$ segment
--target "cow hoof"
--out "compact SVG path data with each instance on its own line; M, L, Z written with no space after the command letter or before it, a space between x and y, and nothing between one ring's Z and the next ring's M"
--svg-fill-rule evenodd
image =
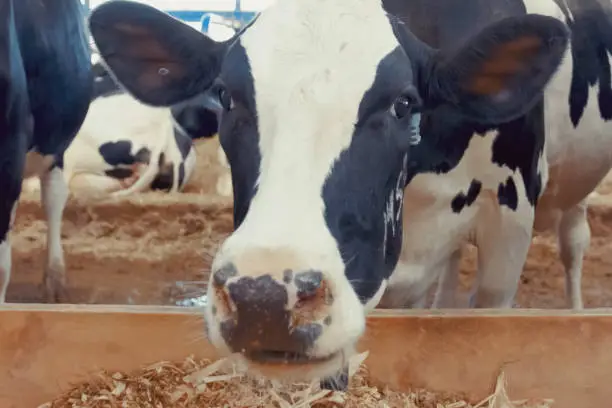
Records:
M52 304L69 303L69 298L67 290L63 287L54 288L50 288L45 285L43 289L43 301L46 303Z
M147 169L141 163L137 163L130 166L132 173L131 175L118 181L122 189L127 189L134 185L140 178L141 174Z
M43 295L43 301L47 303L69 303L69 297L65 282L53 278L53 274L47 271L45 275L44 284L42 289Z
M331 377L327 377L321 380L320 387L323 389L334 391L345 391L348 389L349 381L349 369L347 365L337 376Z
M138 180L140 176L139 172L134 171L134 173L130 176L121 180L120 184L123 189L126 189L130 187L135 184Z
M70 303L68 293L65 288L57 289L50 289L45 286L43 293L43 302L51 304L57 304Z
M120 182L121 189L126 189L134 185L137 180L137 178L130 177L122 180Z

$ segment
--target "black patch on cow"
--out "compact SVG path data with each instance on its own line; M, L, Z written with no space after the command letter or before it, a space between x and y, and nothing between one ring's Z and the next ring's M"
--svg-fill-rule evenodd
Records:
M108 142L101 145L100 144L99 151L105 162L112 166L127 165L131 165L137 163L149 163L151 154L150 150L146 148L141 148L136 154L132 154L132 142L128 140L122 140L117 142Z
M493 162L502 167L507 167L514 171L519 171L522 176L528 201L534 207L542 190L541 175L538 170L538 163L544 152L545 135L544 112L543 99L524 117L499 127L499 134L492 146Z
M566 15L566 24L571 28L571 37L573 68L569 100L570 115L573 125L577 127L584 113L592 87L599 84L598 101L601 118L607 121L612 119L612 83L608 55L612 50L612 12L609 6L605 8L599 0L582 0L578 2L573 0L568 0L567 4L573 16L572 21L564 3L558 4Z
M144 147L142 147L142 148L138 150L136 154L134 156L134 161L138 163L142 163L146 164L150 163L151 157L151 152L148 148Z
M27 87L27 80L19 47L19 40L11 7L11 2L0 7L0 52L0 105L2 112L0 119L0 151L2 164L0 168L0 228L0 243L5 242L11 226L11 214L14 203L18 200L22 185L22 177L26 153L32 132L32 119L29 114Z
M440 174L449 172L459 163L474 136L480 137L491 131L497 131L498 135L493 145L492 159L497 165L520 171L524 181L528 201L534 206L542 190L541 176L537 170L538 161L543 153L545 134L543 102L539 102L526 116L498 126L485 126L467 121L456 108L446 105L432 107L423 113L421 120L422 142L414 148L411 158L409 175L427 172ZM474 0L467 3L453 0L439 0L433 3L426 0L413 0L409 2L398 0L385 0L386 8L405 19L413 33L434 48L455 49L461 46L471 37L491 22L507 17L527 14L523 0Z
M184 182L185 182L185 167L184 162L181 162L178 167L178 185L182 187Z
M174 181L174 164L171 162L167 162L165 158L165 154L162 152L159 157L158 162L159 170L151 185L151 190L158 190L168 192L170 191L173 185Z
M183 160L186 158L190 151L193 146L192 140L186 136L182 134L181 130L175 128L173 129L175 142L181 154Z
M88 108L93 85L89 44L85 25L86 21L81 3L73 0L56 0L52 6L45 1L13 1L16 24L24 67L28 80L28 91L30 110L34 119L34 127L30 148L34 148L43 155L62 155L74 138L85 118Z
M508 177L505 183L500 183L498 189L498 198L500 206L506 206L512 210L516 211L518 204L518 195L516 186L512 177Z
M234 199L234 227L237 228L242 222L247 213L252 199L256 193L257 189L256 183L259 175L261 158L261 154L259 150L259 134L255 96L254 82L245 48L244 48L239 40L230 48L223 63L220 81L233 98L235 107L230 111L221 113L219 133L221 143L231 168Z
M62 170L64 169L64 153L60 154L55 156L55 161L53 165L52 166L52 170L55 166L56 167Z
M488 130L485 126L471 124L456 110L447 105L442 105L421 113L420 131L422 136L421 143L413 148L409 164L409 176L427 172L442 174L451 171L461 160L472 138L477 133L482 135Z
M218 122L217 113L199 104L196 100L172 107L171 112L179 126L183 129L188 136L193 139L209 138L217 134L219 125Z
M467 194L461 192L453 199L451 203L451 207L454 213L460 213L464 207L468 207L471 206L478 196L482 188L482 184L480 181L473 179L468 189Z
M10 228L11 211L20 194L26 154L28 150L35 150L44 155L52 155L61 162L63 154L75 136L85 117L88 108L91 89L90 56L85 27L85 19L81 3L73 0L58 0L53 2L13 0L4 0L0 9L0 201L0 242L4 241Z
M528 200L531 205L535 206L542 189L541 175L538 170L538 161L544 153L545 130L544 125L543 101L540 101L527 115L510 122L497 126L485 126L469 122L456 110L446 105L442 105L422 113L420 128L422 139L420 144L412 148L409 164L409 182L411 176L421 173L445 174L455 168L462 159L473 137L483 137L489 132L497 132L494 140L492 146L492 162L498 166L521 172Z
M423 113L421 120L422 142L414 148L411 157L409 174L417 174L422 172L447 173L458 164L474 135L484 135L490 131L498 131L493 147L493 162L500 166L506 166L513 170L519 170L522 174L529 202L534 206L542 189L541 175L537 172L537 163L543 151L545 133L543 103L541 102L523 117L499 126L489 126L477 125L466 120L457 109L446 105L432 107ZM456 49L487 25L506 17L526 14L526 9L522 0L474 0L466 3L453 0L439 0L433 3L427 0L413 0L409 2L398 0L384 0L385 8L402 17L408 24L412 32L431 47L447 49Z
M169 167L163 169L154 179L151 185L151 189L157 191L162 191L169 192L172 188L174 176L174 172L172 166L167 166Z
M132 143L128 140L123 141L113 142L108 142L100 145L99 151L105 162L110 165L115 166L120 164L124 164L129 165L135 162L134 158L131 152L132 148Z
M322 189L322 197L325 204L325 219L328 227L337 244L346 266L345 273L361 301L365 303L375 295L383 280L389 277L400 257L402 228L401 204L397 199L396 189L403 165L403 160L409 150L410 116L399 121L388 112L399 92L410 88L413 81L412 71L405 55L401 49L397 48L380 61L373 84L363 97L359 106L358 117L349 147L339 155ZM388 205L392 205L392 214L388 214ZM404 185L400 186L400 200L402 195ZM385 214L393 218L386 221Z
M122 180L132 176L134 172L131 168L127 168L117 167L105 171L104 173L108 176L115 179Z
M93 84L93 90L91 98L92 101L101 97L108 97L114 95L126 93L125 92L112 77L102 64L100 62L92 64Z
M542 189L541 175L538 171L538 162L543 153L545 137L543 100L541 100L528 114L513 121L497 126L487 126L473 123L465 119L458 110L447 105L438 106L422 113L420 128L422 139L421 143L413 148L409 165L409 176L421 173L445 174L455 168L462 159L473 137L483 137L489 132L497 132L492 147L492 162L497 165L521 172L529 203L535 206Z
M526 14L526 8L522 0L471 0L467 1L447 0L438 0L434 1L428 0L383 0L384 9L405 21L410 26L410 31L427 44L435 48L442 48L446 50L459 47L471 36L483 29L487 25L506 17Z

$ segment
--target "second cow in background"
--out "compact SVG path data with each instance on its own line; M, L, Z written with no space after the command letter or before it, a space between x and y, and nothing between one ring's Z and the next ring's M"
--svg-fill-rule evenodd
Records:
M102 65L98 62L93 64L94 90L87 117L74 140L64 155L64 176L71 191L80 195L95 196L125 196L148 190L175 192L181 191L193 174L197 160L193 140L214 137L217 132L218 123L215 113L196 102L170 108L157 108L142 104L118 86ZM38 186L35 179L28 179L24 187L28 190L36 190Z

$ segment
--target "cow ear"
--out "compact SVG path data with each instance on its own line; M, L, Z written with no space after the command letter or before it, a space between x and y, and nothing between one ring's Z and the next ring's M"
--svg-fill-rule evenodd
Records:
M465 46L453 53L438 52L430 62L424 99L427 101L449 103L456 106L462 113L471 119L483 123L497 124L513 120L528 112L540 99L544 88L561 63L569 40L569 33L565 25L555 18L535 14L508 18L492 24L470 39Z
M228 42L218 43L182 22L155 8L141 3L114 0L99 6L91 13L89 20L90 31L104 63L118 83L137 99L146 104L154 106L169 106L193 97L209 88L219 73Z

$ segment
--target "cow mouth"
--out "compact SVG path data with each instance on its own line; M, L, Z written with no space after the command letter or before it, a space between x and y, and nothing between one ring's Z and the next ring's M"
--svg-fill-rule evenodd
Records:
M309 356L303 353L302 353L268 350L261 350L257 351L252 351L245 354L245 357L252 362L263 365L278 364L294 365L317 364L330 362L341 354L341 352L337 352L323 357L317 357Z

